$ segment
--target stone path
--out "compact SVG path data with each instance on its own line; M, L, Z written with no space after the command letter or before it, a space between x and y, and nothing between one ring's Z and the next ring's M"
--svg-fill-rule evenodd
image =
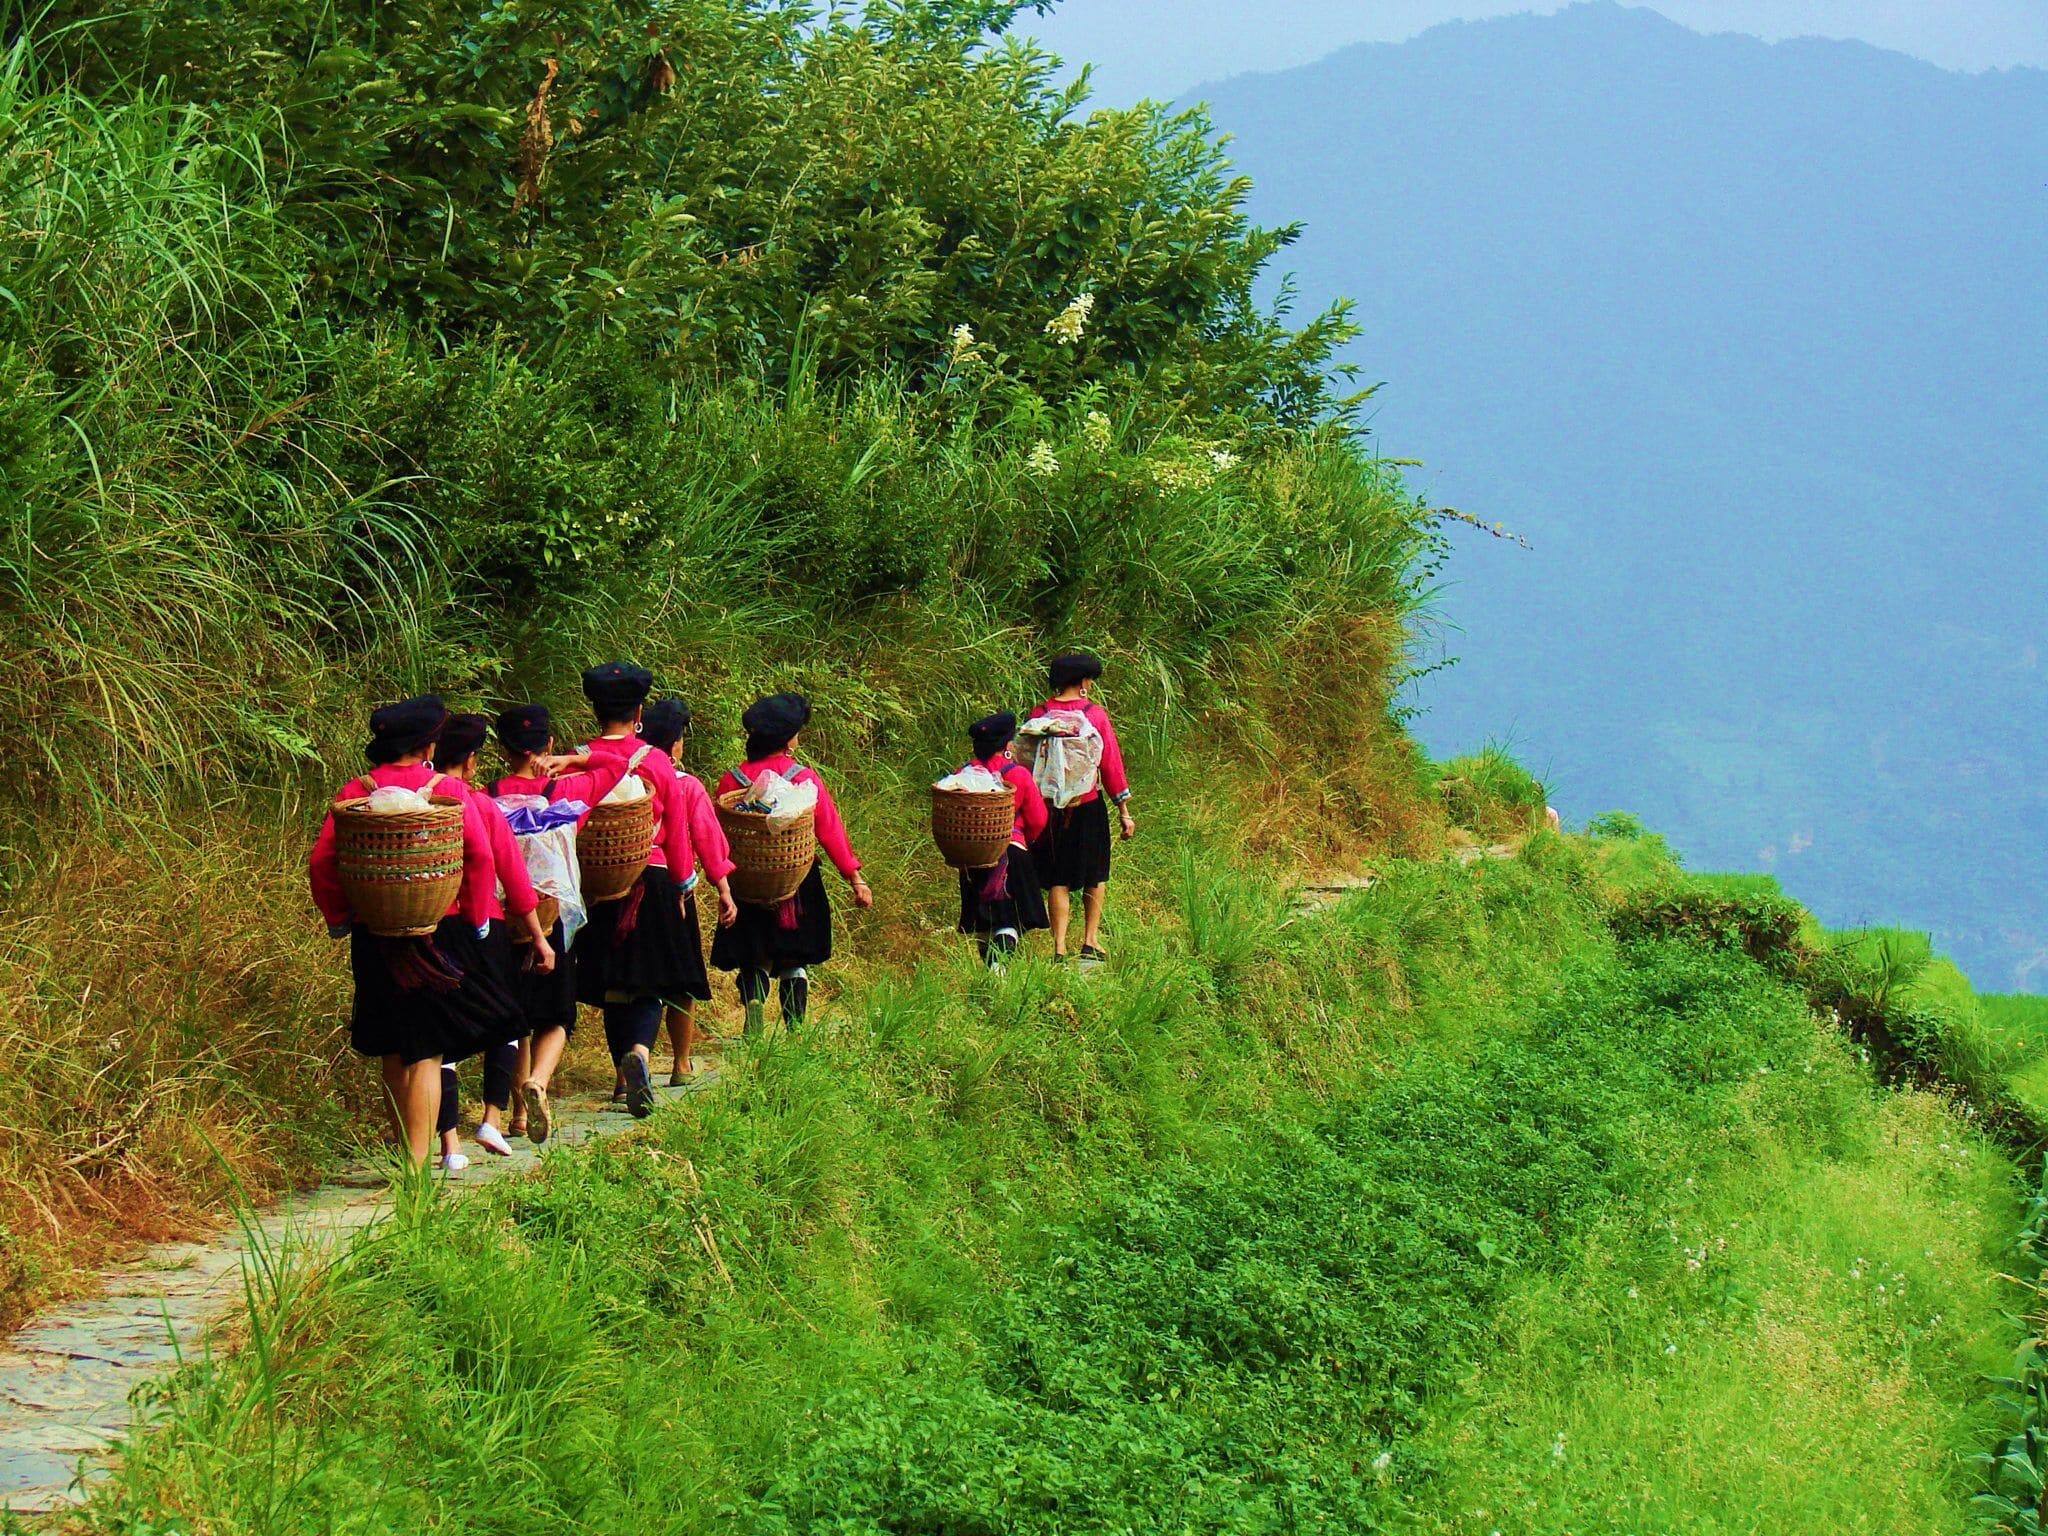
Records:
M0 1344L0 1511L44 1512L83 1500L85 1482L106 1472L98 1466L113 1442L144 1421L129 1403L132 1391L202 1351L208 1330L235 1310L244 1295L245 1265L252 1255L344 1244L388 1209L388 1183L367 1163L343 1170L332 1182L247 1218L245 1224L207 1240L157 1245L100 1273L91 1292L38 1318ZM470 1167L443 1177L452 1188L467 1189L526 1172L547 1152L623 1132L636 1122L592 1099L558 1101L546 1150L518 1141L511 1157L493 1157L469 1142ZM689 1088L656 1088L664 1102L709 1087L718 1074L708 1069Z

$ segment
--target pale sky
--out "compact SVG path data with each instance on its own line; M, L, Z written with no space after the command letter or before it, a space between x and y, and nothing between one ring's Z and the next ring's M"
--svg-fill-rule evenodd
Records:
M1280 69L1312 61L1352 43L1401 41L1443 21L1558 9L1562 0L1063 0L1050 16L1023 18L1018 27L1072 64L1093 62L1097 100L1117 105L1145 96L1174 99L1201 84L1247 71ZM1640 0L1648 7L1697 30L1744 32L1774 40L1807 35L1855 39L1918 56L1952 69L1978 70L2018 65L2048 68L2048 0Z

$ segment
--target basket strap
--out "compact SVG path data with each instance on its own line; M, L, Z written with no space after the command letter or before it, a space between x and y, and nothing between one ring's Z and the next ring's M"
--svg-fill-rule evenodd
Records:
M429 797L447 776L436 771L422 787L419 793L424 797Z
M742 788L752 788L752 782L744 770L743 766L736 765L730 771L734 778Z
M643 744L632 753L628 760L627 767L628 772L636 771L651 750L651 745Z

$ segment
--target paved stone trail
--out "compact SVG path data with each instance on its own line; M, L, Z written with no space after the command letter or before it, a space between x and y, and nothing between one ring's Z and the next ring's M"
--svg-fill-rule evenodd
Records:
M81 1463L87 1479L106 1474L102 1462L110 1445L140 1422L128 1399L135 1388L202 1352L208 1329L233 1312L243 1297L246 1261L251 1253L343 1244L389 1208L389 1187L368 1163L341 1171L331 1183L291 1198L208 1240L162 1244L101 1272L90 1292L37 1318L0 1344L0 1511L43 1512L84 1500ZM637 1122L593 1099L558 1101L548 1151L618 1134ZM457 1190L475 1187L534 1168L544 1151L521 1140L510 1157L494 1157L469 1141L470 1167L443 1177ZM712 1085L718 1074L708 1069L689 1088L656 1088L663 1103Z

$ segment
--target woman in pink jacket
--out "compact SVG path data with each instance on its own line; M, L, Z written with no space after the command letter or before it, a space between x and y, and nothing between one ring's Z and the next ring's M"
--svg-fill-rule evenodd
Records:
M819 865L815 861L795 895L778 906L742 905L737 923L720 930L712 949L712 965L735 972L749 1037L761 1029L770 976L776 978L784 1026L794 1030L808 1010L808 967L828 960L832 951L831 912ZM869 908L874 900L829 789L816 771L793 756L799 734L810 719L809 701L801 694L781 693L756 700L741 717L746 736L745 762L722 775L717 787L719 796L751 786L770 771L793 783L816 785L815 831L818 845L849 886L856 906Z
M734 867L728 843L708 792L700 780L677 765L675 771L680 801L685 813L698 866L684 881L685 890L693 889L700 876L719 892L721 924L738 916L727 886ZM665 1020L673 1055L670 1087L684 1086L694 1077L695 1003L709 1000L708 985L701 996L689 993L668 999ZM639 729L640 740L669 755L673 763L680 739L690 726L690 710L680 698L666 697L644 709Z
M356 921L341 884L334 816L327 813L308 857L311 894L334 938L349 938L354 991L350 1041L358 1053L379 1059L396 1138L414 1167L424 1165L431 1150L440 1110L442 1060L464 1058L517 1033L519 1010L503 967L493 963L488 947L497 913L497 872L488 825L477 799L427 761L449 715L438 695L421 695L374 711L366 753L372 770L336 792L336 801L388 786L449 795L462 801L463 865L458 896L430 937L390 938L373 935Z

